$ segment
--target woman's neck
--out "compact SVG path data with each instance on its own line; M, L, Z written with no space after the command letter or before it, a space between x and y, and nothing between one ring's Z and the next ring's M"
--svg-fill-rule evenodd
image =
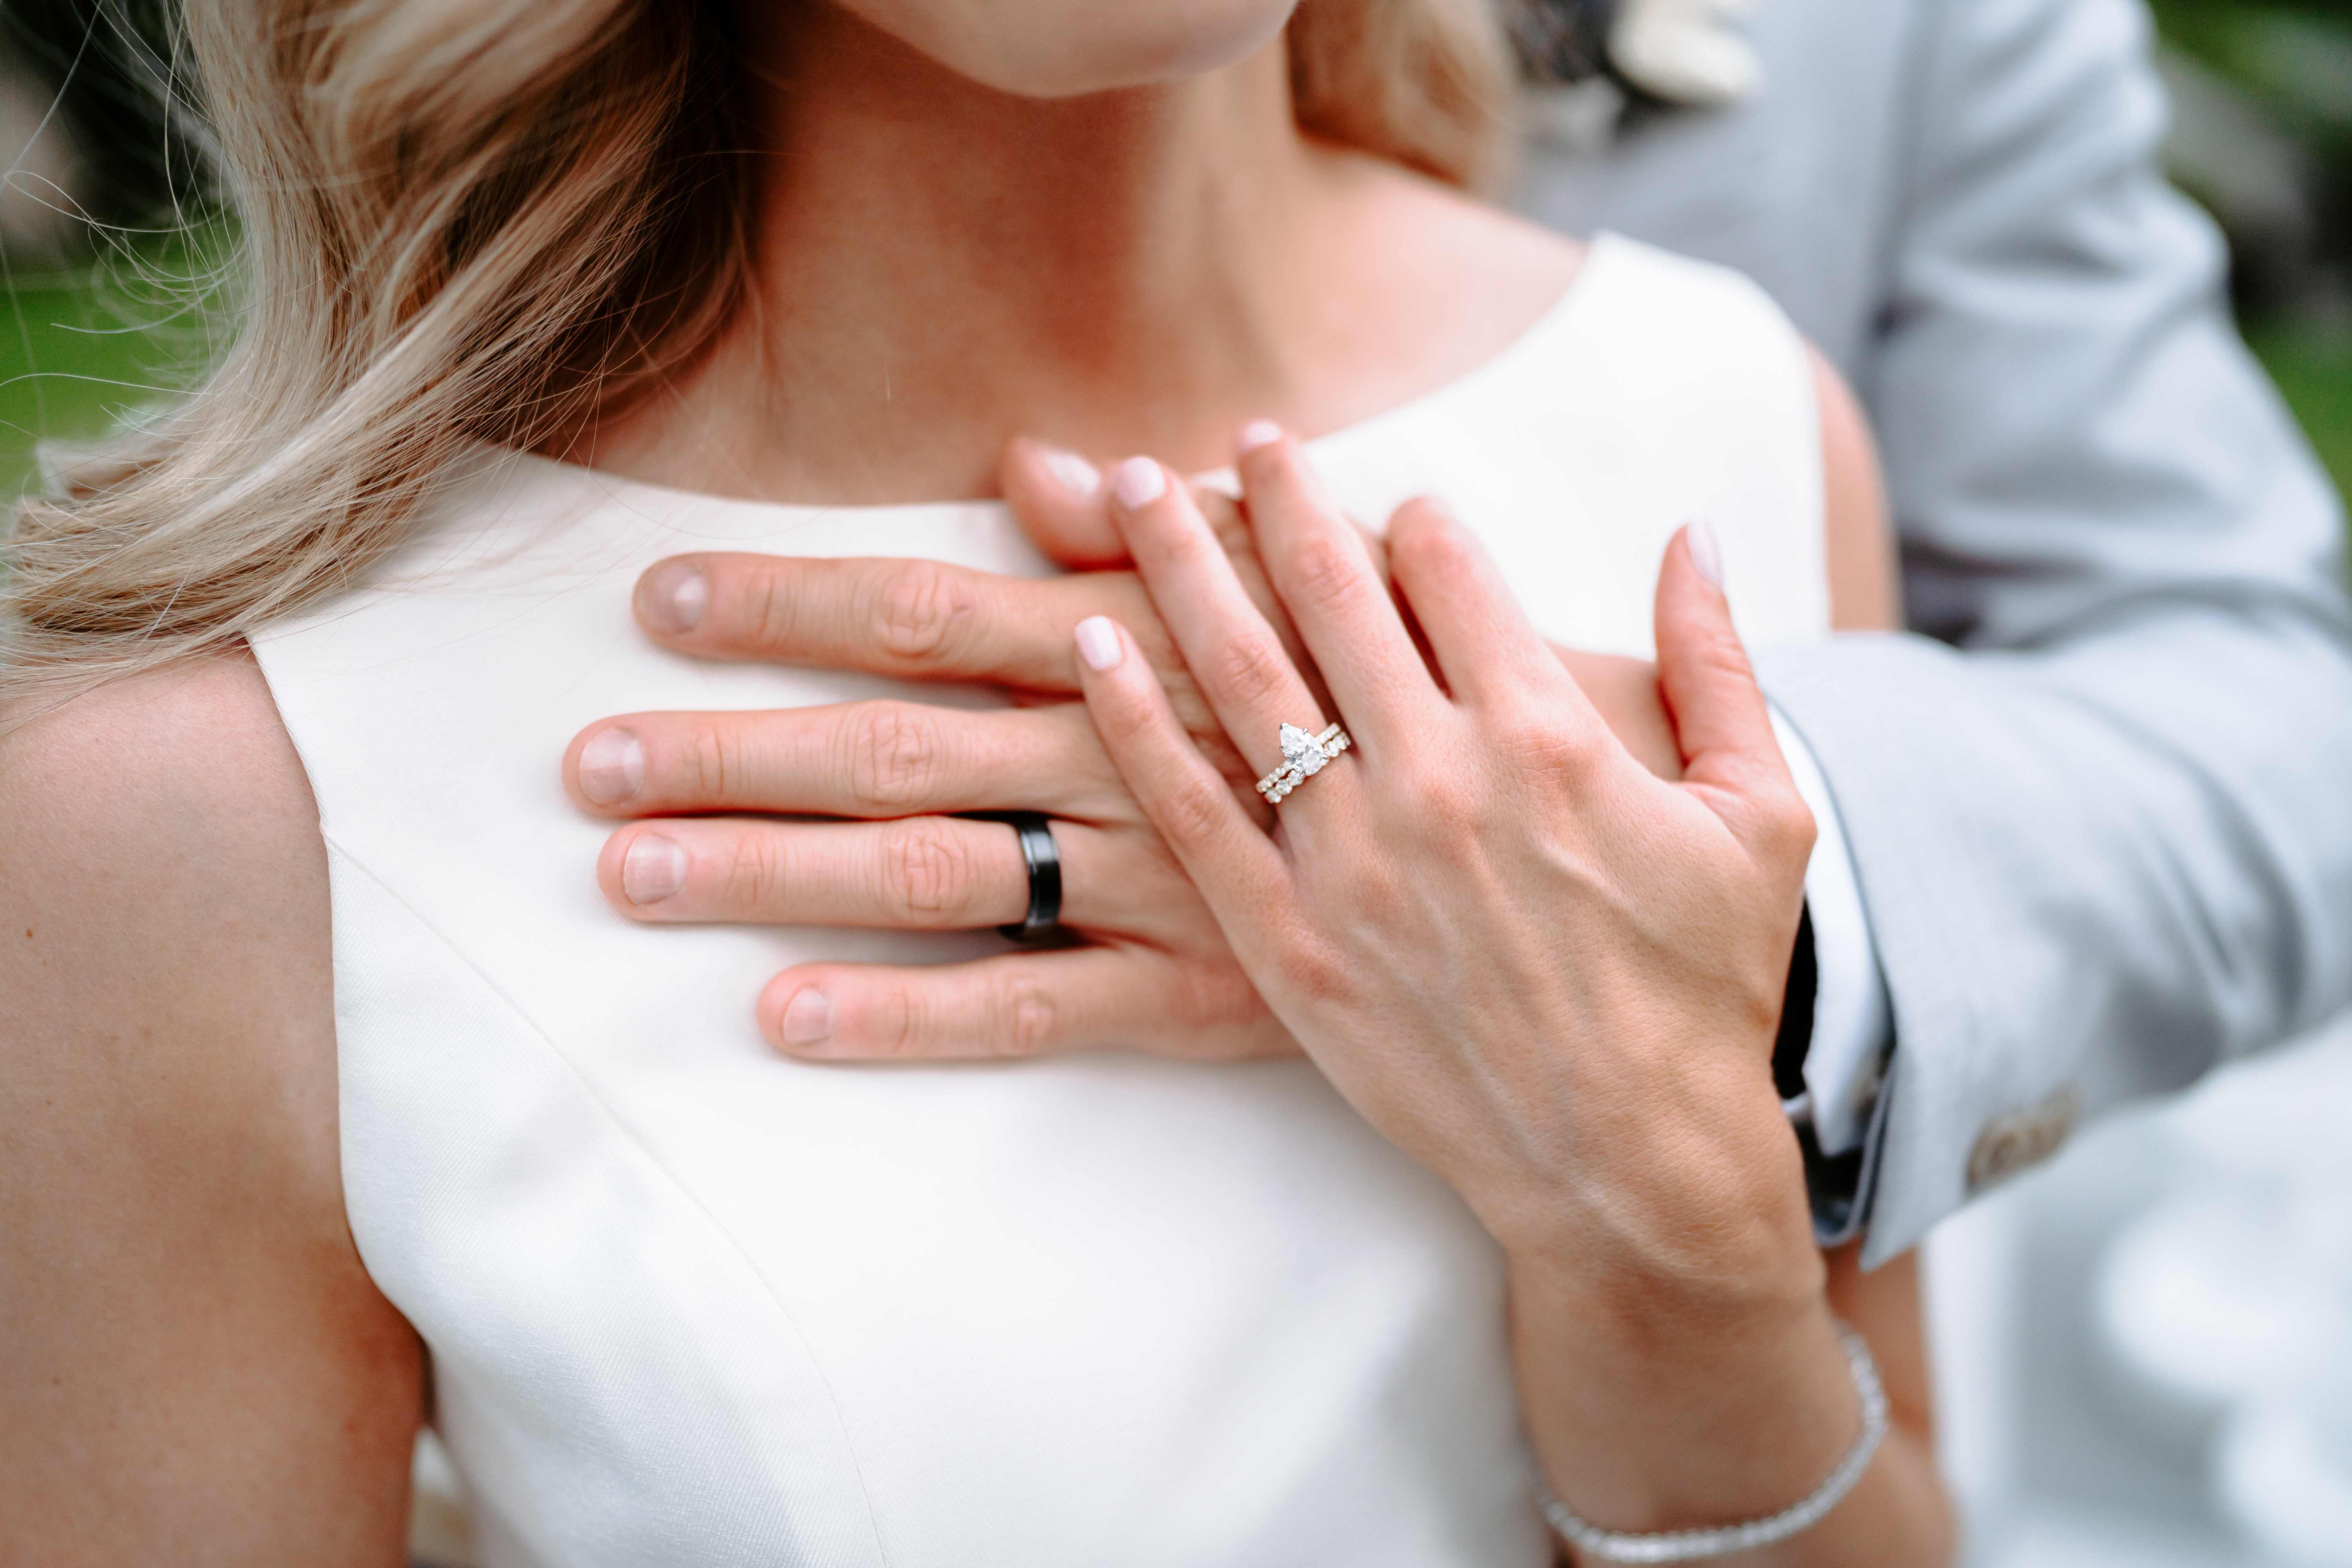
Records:
M1230 68L1166 85L1056 100L1023 100L981 87L831 7L778 7L789 15L789 47L761 50L760 121L771 148L753 173L755 270L743 312L691 375L598 430L590 461L635 473L756 495L850 501L989 494L1003 440L1026 432L1097 454L1145 450L1213 467L1234 424L1291 402L1285 300L1335 157L1307 147L1293 125L1280 40Z
M1574 277L1580 250L1380 161L1310 143L1295 126L1282 39L1225 68L1161 85L1057 100L1023 99L974 84L832 5L744 6L768 33L746 40L760 93L752 215L755 263L744 309L689 373L582 435L562 456L659 484L761 499L839 504L992 496L1004 441L1025 433L1102 459L1140 451L1202 470L1227 461L1232 430L1257 416L1317 434L1391 407L1479 363L1521 332Z

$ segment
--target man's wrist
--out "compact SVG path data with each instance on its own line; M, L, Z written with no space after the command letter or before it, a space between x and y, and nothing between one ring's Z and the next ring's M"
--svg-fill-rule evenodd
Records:
M1886 994L1842 823L1825 778L1803 739L1776 709L1771 721L1792 775L1816 820L1817 838L1807 878L1807 900L1775 1055L1775 1079L1799 1138L1816 1239L1824 1247L1845 1244L1858 1237L1868 1221L1885 1112L1884 1080L1893 1039Z
M1889 1007L1859 882L1832 791L1802 736L1774 709L1772 725L1795 784L1815 819L1817 837L1806 877L1806 928L1811 939L1815 985L1811 1005L1811 1033L1802 1048L1802 1092L1820 1148L1825 1154L1843 1155L1859 1148L1870 1120L1891 1035ZM1792 965L1792 1006L1801 973ZM1799 1099L1783 1084L1784 1099Z

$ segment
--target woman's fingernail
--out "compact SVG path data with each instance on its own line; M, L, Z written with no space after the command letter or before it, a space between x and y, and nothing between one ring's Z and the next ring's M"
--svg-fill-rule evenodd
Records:
M1120 663L1123 658L1123 647L1115 626L1108 618L1097 616L1082 620L1076 628L1076 641L1081 657L1089 668L1098 672L1109 670Z
M1269 420L1256 419L1249 422L1242 426L1236 437L1236 449L1238 454L1244 454L1280 440L1285 432L1278 424Z
M1121 506L1129 510L1138 510L1159 500L1167 490L1164 472L1157 462L1148 458L1135 457L1122 461L1113 474L1113 490Z
M646 906L675 895L685 884L689 865L688 854L675 841L653 833L643 833L631 843L625 855L621 877L624 893L634 905Z
M1097 493L1101 483L1101 474L1094 465L1076 453L1057 447L1046 447L1042 454L1045 466L1061 486L1078 499L1090 499Z
M636 609L640 619L650 630L677 636L696 630L707 608L709 594L707 580L699 569L688 562L675 561L659 563L641 578L636 591Z
M822 1043L833 1037L834 1018L832 1005L824 994L814 986L803 986L793 994L780 1020L782 1042L791 1046L809 1046Z
M615 727L601 731L583 747L577 765L581 792L594 805L615 805L634 798L643 784L646 766L644 748L636 736L626 729Z
M1708 583L1720 588L1724 582L1724 569L1718 541L1710 523L1704 519L1692 521L1686 527L1686 542L1693 565Z

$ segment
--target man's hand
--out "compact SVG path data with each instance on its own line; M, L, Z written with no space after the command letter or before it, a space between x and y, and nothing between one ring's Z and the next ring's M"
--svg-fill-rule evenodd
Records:
M1064 869L1063 924L1085 943L941 966L803 964L776 976L759 1001L763 1031L793 1052L928 1058L1024 1056L1108 1045L1221 1060L1296 1049L1242 973L1215 921L1110 764L1081 702L1070 628L1098 614L1128 626L1189 735L1251 812L1264 813L1250 770L1218 724L1136 576L1128 569L1098 479L1073 457L1024 440L1008 450L1003 489L1024 529L1073 576L1020 580L917 560L814 560L749 554L677 556L647 570L635 597L639 625L658 643L696 657L840 669L1008 691L1016 707L978 710L887 701L758 712L630 714L590 725L567 748L563 776L575 802L599 816L635 819L612 836L600 860L600 883L616 910L635 920L971 930L1019 921L1027 906L1027 874L1013 831L952 813L1024 808L1050 814ZM1680 771L1651 665L1603 656L1561 655L1634 756L1669 778ZM1234 501L1212 491L1200 498L1243 583L1304 668L1304 653L1277 608ZM730 811L847 818L816 823L703 815Z

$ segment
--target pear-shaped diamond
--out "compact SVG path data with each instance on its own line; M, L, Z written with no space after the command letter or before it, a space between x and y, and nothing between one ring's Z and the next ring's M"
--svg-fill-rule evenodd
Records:
M1279 732L1279 744L1286 761L1301 766L1304 772L1310 774L1319 770L1328 756L1314 736L1296 725L1282 723Z

